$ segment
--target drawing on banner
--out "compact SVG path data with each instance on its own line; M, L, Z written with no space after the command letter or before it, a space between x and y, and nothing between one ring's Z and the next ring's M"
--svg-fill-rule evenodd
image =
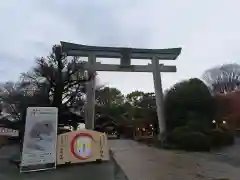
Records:
M84 160L88 159L91 155L92 151L92 144L93 138L90 134L84 133L79 133L72 139L71 146L71 151L74 156L79 159Z
M51 147L52 142L54 142L53 136L54 137L56 133L54 127L53 122L50 121L52 120L44 120L46 121L38 122L35 124L34 124L29 133L28 137L26 144L27 150L26 148L27 153L30 149L30 151L36 150L41 151L49 151L45 148Z

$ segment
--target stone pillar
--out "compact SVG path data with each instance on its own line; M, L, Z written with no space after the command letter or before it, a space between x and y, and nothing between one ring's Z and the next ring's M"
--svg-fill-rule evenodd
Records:
M95 75L94 77L91 81L87 82L86 88L87 92L87 103L85 105L85 128L93 130L95 126L95 82L96 84ZM89 65L89 70L91 73L95 73L95 69L96 57L94 54L90 54L88 58L88 62L90 66Z
M162 85L161 76L160 72L159 61L157 57L158 56L153 56L152 61L152 65L153 75L154 85L156 100L157 114L158 118L159 130L159 135L158 139L161 140L161 137L165 134L166 130L166 126L164 117L163 100L163 94Z

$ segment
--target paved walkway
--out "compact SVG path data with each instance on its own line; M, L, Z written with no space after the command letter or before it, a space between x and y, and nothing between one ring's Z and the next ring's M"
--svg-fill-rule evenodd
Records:
M18 168L14 165L9 163L9 158L18 151L19 148L15 146L11 146L7 147L0 148L0 180L56 180L93 180L127 180L125 175L112 158L109 162L99 163L94 163L80 164L72 166L64 167L59 167L55 170L27 173L20 174Z
M109 140L109 145L113 152L113 156L122 169L123 169L129 180L240 180L240 166L234 166L226 162L219 161L216 155L208 153L191 153L172 151L161 150L138 143L131 140Z

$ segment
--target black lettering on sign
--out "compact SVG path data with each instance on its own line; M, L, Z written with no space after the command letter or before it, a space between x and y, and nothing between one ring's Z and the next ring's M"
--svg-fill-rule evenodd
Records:
M61 142L60 140L61 144L61 145L65 144L64 145L66 144L68 140L68 136L66 135L62 136L61 137Z
M66 134L64 137L65 141L66 144L68 140L68 136Z
M59 155L61 160L63 160L63 148L60 149L60 154Z
M103 157L104 157L103 147L103 143L104 139L103 141L104 137L103 135L100 135L100 156Z
M64 142L64 138L65 137L61 136L61 140L60 141L62 145Z

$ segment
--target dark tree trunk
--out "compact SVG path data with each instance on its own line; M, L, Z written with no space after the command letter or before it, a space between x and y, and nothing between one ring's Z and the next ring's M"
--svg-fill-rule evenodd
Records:
M62 58L62 53L61 46L56 46L54 49L55 59L57 62L57 67L58 65L56 80L56 85L54 89L54 95L53 102L53 106L58 108L61 109L62 105L62 98L64 90L64 84L62 75L62 71L64 67L63 65Z
M62 99L64 88L64 86L60 83L58 84L57 84L54 90L53 105L52 103L53 107L57 107L57 108L61 109L62 105Z

